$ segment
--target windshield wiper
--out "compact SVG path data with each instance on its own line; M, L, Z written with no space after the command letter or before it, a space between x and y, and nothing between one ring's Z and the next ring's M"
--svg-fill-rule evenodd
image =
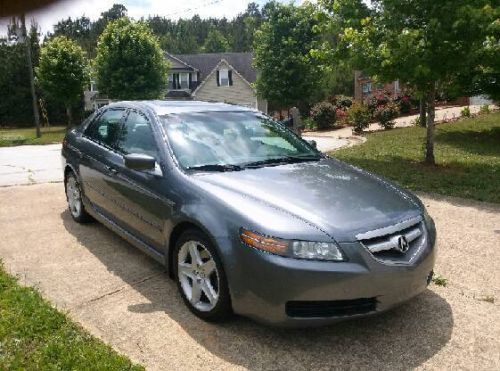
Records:
M230 164L204 164L206 165L191 166L186 168L187 170L204 171L216 171L220 172L233 171L237 171L242 170L242 167L238 165Z
M295 163L301 162L312 161L317 161L321 159L321 156L312 156L308 155L304 156L299 156L287 155L287 156L276 158L272 158L264 160L247 163L241 165L242 167L247 168L252 168L264 166L269 165L275 165Z

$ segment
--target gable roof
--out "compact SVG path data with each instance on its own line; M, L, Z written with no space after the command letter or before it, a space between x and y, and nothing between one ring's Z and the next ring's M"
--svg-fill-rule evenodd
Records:
M198 91L206 84L209 79L209 77L213 75L219 69L221 65L225 65L230 69L232 70L234 74L238 75L242 80L242 81L248 85L250 89L254 89L251 84L245 77L240 74L236 68L230 64L224 59L221 59L219 62L212 70L203 80L193 92L193 96L195 96Z
M256 70L252 67L253 57L253 53L201 53L199 54L182 54L174 55L174 57L182 61L186 64L194 68L199 70L200 76L199 81L203 81L223 59L250 83L256 82Z
M172 63L171 69L174 70L185 70L196 71L196 68L195 68L184 61L173 55L165 51L165 55L168 60Z

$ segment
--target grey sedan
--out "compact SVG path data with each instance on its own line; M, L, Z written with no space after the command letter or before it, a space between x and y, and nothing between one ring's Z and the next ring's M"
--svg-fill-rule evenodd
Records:
M114 103L99 110L65 136L62 152L66 194L72 218L78 222L99 221L166 267L188 308L199 317L213 321L228 318L232 312L274 325L293 326L321 324L378 313L405 301L424 291L432 278L435 255L435 230L434 223L417 197L388 181L324 155L278 122L255 110L221 103L145 101Z

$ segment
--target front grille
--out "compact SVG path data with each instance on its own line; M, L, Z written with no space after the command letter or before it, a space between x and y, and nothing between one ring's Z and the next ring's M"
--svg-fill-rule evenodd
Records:
M289 317L304 318L339 317L351 316L370 313L375 311L377 303L376 298L361 298L361 299L330 301L291 301L286 303L286 313Z
M421 217L416 217L397 224L392 226L360 234L357 237L363 246L377 259L384 262L395 263L411 263L413 259L417 257L420 250L425 245L426 231ZM401 249L400 241L403 236L407 243L407 251Z

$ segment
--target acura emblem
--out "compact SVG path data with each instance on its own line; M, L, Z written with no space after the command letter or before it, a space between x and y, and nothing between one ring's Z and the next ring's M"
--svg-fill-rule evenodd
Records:
M395 249L403 253L406 253L409 249L409 245L408 241L405 236L399 236L397 240L397 247L396 245Z

